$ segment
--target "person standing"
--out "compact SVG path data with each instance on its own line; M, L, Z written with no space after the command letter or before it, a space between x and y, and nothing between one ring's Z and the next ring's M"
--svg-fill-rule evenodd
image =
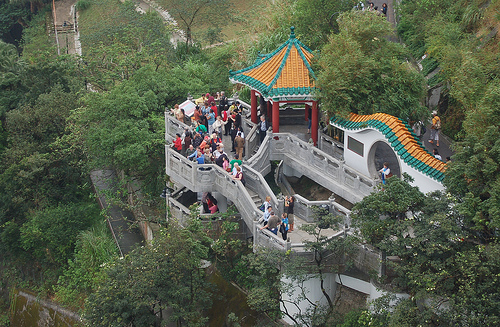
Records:
M439 116L437 115L437 111L433 111L432 114L433 118L432 119L431 132L430 139L427 141L433 145L435 141L436 146L439 147L439 131L441 128L441 120Z
M278 227L280 225L280 221L278 217L279 216L276 216L274 212L272 212L271 210L269 219L267 222L264 226L259 229L261 230L266 229L266 228L272 232L273 234L277 235Z
M383 167L383 168L378 171L381 173L382 182L385 186L386 182L386 179L393 176L387 162L384 162Z
M229 111L229 107L227 106L228 105L224 106L222 113L222 119L225 125L224 126L224 134L225 136L229 135L231 128L231 119L229 119L229 115L230 115Z
M233 160L230 161L231 171L234 167L236 163L239 166L243 165L242 164L242 160L240 160L238 155L235 155Z
M176 139L173 143L175 151L179 153L181 153L182 147L182 142L181 135L178 133L176 133Z
M234 113L233 125L234 125L236 130L238 130L239 127L241 127L242 119L241 115L241 111L237 108Z
M210 108L208 115L207 113L206 117L208 121L208 130L209 134L212 134L214 129L213 125L215 122L215 114L213 110L211 109Z
M236 154L238 157L239 158L243 158L243 151L245 143L245 141L243 137L242 139L241 132L238 132L235 138L235 146Z
M225 109L228 104L228 100L226 96L224 91L221 91L219 99L219 112L223 113L222 112L223 110L227 110Z
M260 117L260 121L258 125L258 129L260 141L260 143L261 145L263 141L266 136L268 128L268 123L267 125L266 119L264 115L261 115Z
M286 213L283 213L282 216L280 228L280 232L282 233L282 237L284 241L287 241L287 235L289 228L289 221Z
M294 208L295 198L292 196L288 197L285 197L285 207L287 215L289 226L289 230L290 232L294 230Z
M387 3L383 3L381 11L384 16L387 16L387 12L388 6L387 8Z
M235 125L233 123L231 130L230 129L231 143L232 141L231 150L232 152L236 152L235 145L235 139L237 135L237 129Z
M266 211L263 214L263 220L262 224L265 226L266 226L271 215L272 211L272 206L268 206Z

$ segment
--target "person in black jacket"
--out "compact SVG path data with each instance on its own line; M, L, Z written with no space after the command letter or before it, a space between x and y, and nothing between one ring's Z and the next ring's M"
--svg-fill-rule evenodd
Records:
M223 113L222 112L227 104L228 106L228 100L226 96L224 91L221 91L219 99L219 113Z

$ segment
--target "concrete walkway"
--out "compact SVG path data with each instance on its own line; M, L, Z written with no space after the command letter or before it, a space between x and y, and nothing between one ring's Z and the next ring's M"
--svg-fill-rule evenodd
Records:
M116 185L118 180L114 170L97 170L91 172L90 176L101 207L107 211L108 222L114 238L122 256L129 253L135 248L144 244L144 239L141 232L137 226L136 226L134 217L131 211L122 208L117 205L110 203L107 199L106 193L111 192L116 193L117 191Z

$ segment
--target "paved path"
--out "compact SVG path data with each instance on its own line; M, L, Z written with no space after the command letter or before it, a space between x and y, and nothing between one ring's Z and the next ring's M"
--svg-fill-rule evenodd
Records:
M431 129L429 124L428 126L426 126L427 130L425 134L422 138L422 142L427 150L432 153L433 149L437 149L443 160L444 161L446 161L446 157L451 157L454 153L451 148L452 141L445 135L443 135L440 131L439 138L439 144L440 146L438 147L434 144L428 142L430 135L430 131Z
M107 210L108 221L115 240L120 250L122 256L130 252L136 247L144 244L144 239L141 232L135 223L134 215L129 211L108 202L106 196L106 192L116 192L117 176L113 170L97 170L91 172L91 178L96 194L97 192L101 208Z

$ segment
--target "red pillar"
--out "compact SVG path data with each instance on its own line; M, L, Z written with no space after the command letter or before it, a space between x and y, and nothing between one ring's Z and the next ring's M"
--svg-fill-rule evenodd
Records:
M267 101L267 115L266 119L268 122L272 122L272 105L270 101Z
M312 118L310 117L309 116L309 110L310 106L307 104L305 104L305 119L307 122L307 120Z
M312 115L311 136L315 146L317 146L318 136L318 117L319 113L318 110L317 101L313 101L312 111Z
M251 97L250 95L251 101L251 121L256 124L258 123L257 110L257 98L255 90L251 90Z
M279 102L275 101L272 105L272 127L273 133L279 133Z

